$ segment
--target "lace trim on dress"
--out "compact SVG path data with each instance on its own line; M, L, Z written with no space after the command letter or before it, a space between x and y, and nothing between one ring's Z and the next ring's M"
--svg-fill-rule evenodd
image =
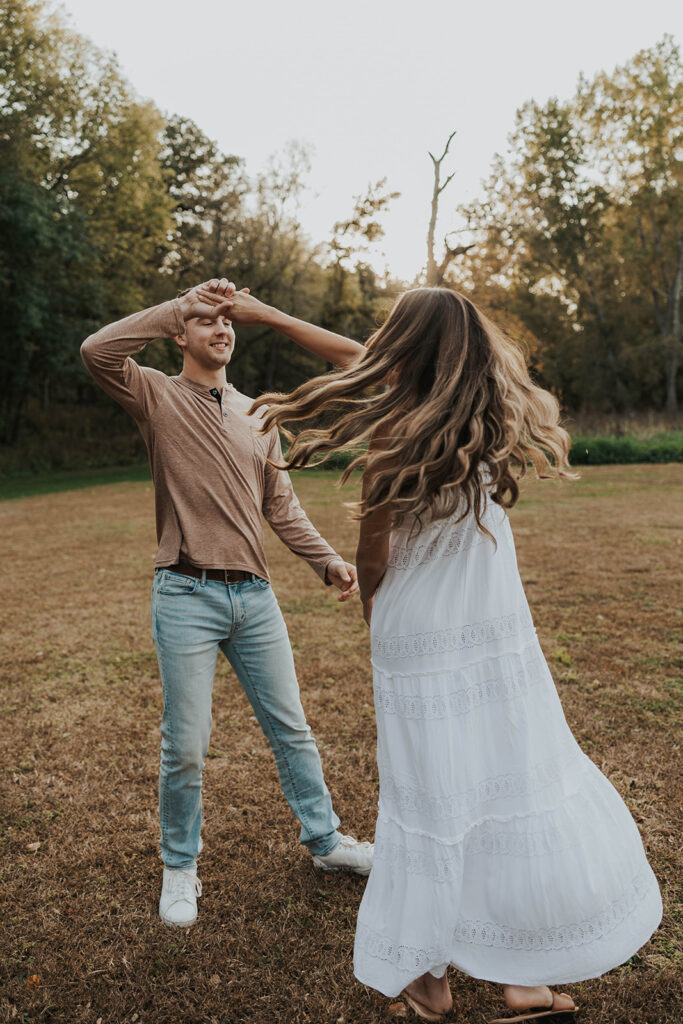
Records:
M425 950L396 943L364 925L358 923L355 940L355 957L360 950L365 956L390 962L395 968L401 971L410 972L416 977L426 972L430 966L438 964L449 963L451 958L450 949L432 947Z
M504 948L530 951L564 949L589 943L600 939L611 932L630 916L638 905L652 890L653 876L649 865L645 864L632 881L628 889L617 899L609 903L598 915L581 921L546 929L524 929L488 922L460 920L454 932L454 941Z
M406 635L388 636L372 635L371 640L373 656L382 656L388 658L406 658L448 653L477 646L494 641L515 637L525 628L534 626L528 606L521 611L471 624L427 633Z
M380 764L380 812L387 814L387 805L393 805L402 813L417 813L436 821L457 819L478 809L490 802L505 798L529 795L557 783L565 776L568 766L583 764L585 757L573 740L567 747L568 760L560 760L559 750L550 761L539 763L527 772L509 773L485 779L467 791L450 795L434 795L429 789L400 782L391 774L387 767Z
M543 682L549 675L542 650L535 644L530 653L525 653L520 667L500 676L479 681L468 688L445 694L424 695L419 693L399 694L389 687L383 686L376 680L374 690L378 714L393 715L403 718L417 720L447 719L469 713L474 709L492 702L509 700L525 694L533 687Z
M653 877L649 865L644 865L623 895L603 908L599 914L581 921L546 929L525 929L486 922L460 920L454 930L453 942L529 951L560 950L588 944L599 940L622 924L652 891ZM356 947L366 956L389 962L400 971L424 973L431 965L449 963L453 957L453 950L434 947L427 949L405 945L382 935L359 923L356 936Z
M491 539L479 531L474 522L474 530L470 520L464 520L438 532L437 536L418 536L414 543L395 543L391 545L388 561L388 566L398 570L414 569L421 565L439 558L452 556L473 548Z

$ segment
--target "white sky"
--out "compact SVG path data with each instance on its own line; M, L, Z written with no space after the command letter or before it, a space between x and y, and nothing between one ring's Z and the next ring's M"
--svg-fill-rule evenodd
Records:
M410 280L425 262L425 239L432 178L428 149L439 154L450 131L457 129L446 170L458 172L442 199L440 233L458 227L455 206L476 197L495 152L504 151L516 109L529 97L541 102L554 95L565 99L573 94L580 71L590 75L622 63L669 32L680 41L683 17L677 0L582 0L488 0L249 0L239 5L228 0L64 0L75 29L101 47L115 51L126 75L141 96L152 99L163 111L191 117L226 152L245 157L248 172L262 169L269 155L294 138L313 145L312 191L300 216L313 241L325 241L334 222L349 215L353 196L386 175L389 187L402 193L385 218L386 236L372 262Z

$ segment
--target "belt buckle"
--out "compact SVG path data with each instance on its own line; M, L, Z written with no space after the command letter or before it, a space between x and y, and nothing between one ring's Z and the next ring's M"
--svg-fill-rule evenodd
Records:
M230 573L230 569L223 569L224 582L226 586L230 585L230 581L229 577Z

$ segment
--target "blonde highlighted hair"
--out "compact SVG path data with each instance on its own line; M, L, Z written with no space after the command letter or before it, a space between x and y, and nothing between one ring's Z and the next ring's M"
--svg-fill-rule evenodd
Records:
M381 509L390 509L393 525L412 513L420 524L423 519L441 518L462 508L462 518L472 510L481 530L486 489L495 502L510 509L519 496L518 480L531 462L538 478L574 477L568 462L570 435L559 425L560 409L555 397L531 381L522 351L465 296L444 288L415 288L400 295L383 325L368 340L365 354L351 368L319 376L297 387L291 394L265 394L252 407L268 406L263 419L264 431L277 424L291 443L286 462L288 468L299 469L339 451L359 451L341 475L342 484L356 468L365 470L364 498L350 506L360 520ZM282 424L305 420L323 411L335 414L330 426L305 429L295 435ZM359 450L370 441L370 450Z

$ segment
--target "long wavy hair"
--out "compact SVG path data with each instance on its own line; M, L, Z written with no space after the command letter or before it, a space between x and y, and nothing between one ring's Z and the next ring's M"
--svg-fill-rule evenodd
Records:
M485 316L469 298L449 289L426 287L407 290L397 300L383 325L369 338L364 355L350 368L316 377L287 394L269 393L254 401L253 410L266 404L262 430L277 425L291 442L285 467L295 469L324 461L332 452L351 451L357 454L340 476L343 484L356 468L364 471L363 498L350 504L355 518L364 519L376 510L389 509L393 526L412 513L418 523L462 511L462 519L473 510L479 529L488 534L482 522L486 490L499 505L510 509L519 497L518 477L524 475L530 462L539 478L575 477L568 466L569 434L559 425L560 409L555 397L531 381L522 350ZM294 434L282 424L305 420L325 410L331 425L305 429Z

